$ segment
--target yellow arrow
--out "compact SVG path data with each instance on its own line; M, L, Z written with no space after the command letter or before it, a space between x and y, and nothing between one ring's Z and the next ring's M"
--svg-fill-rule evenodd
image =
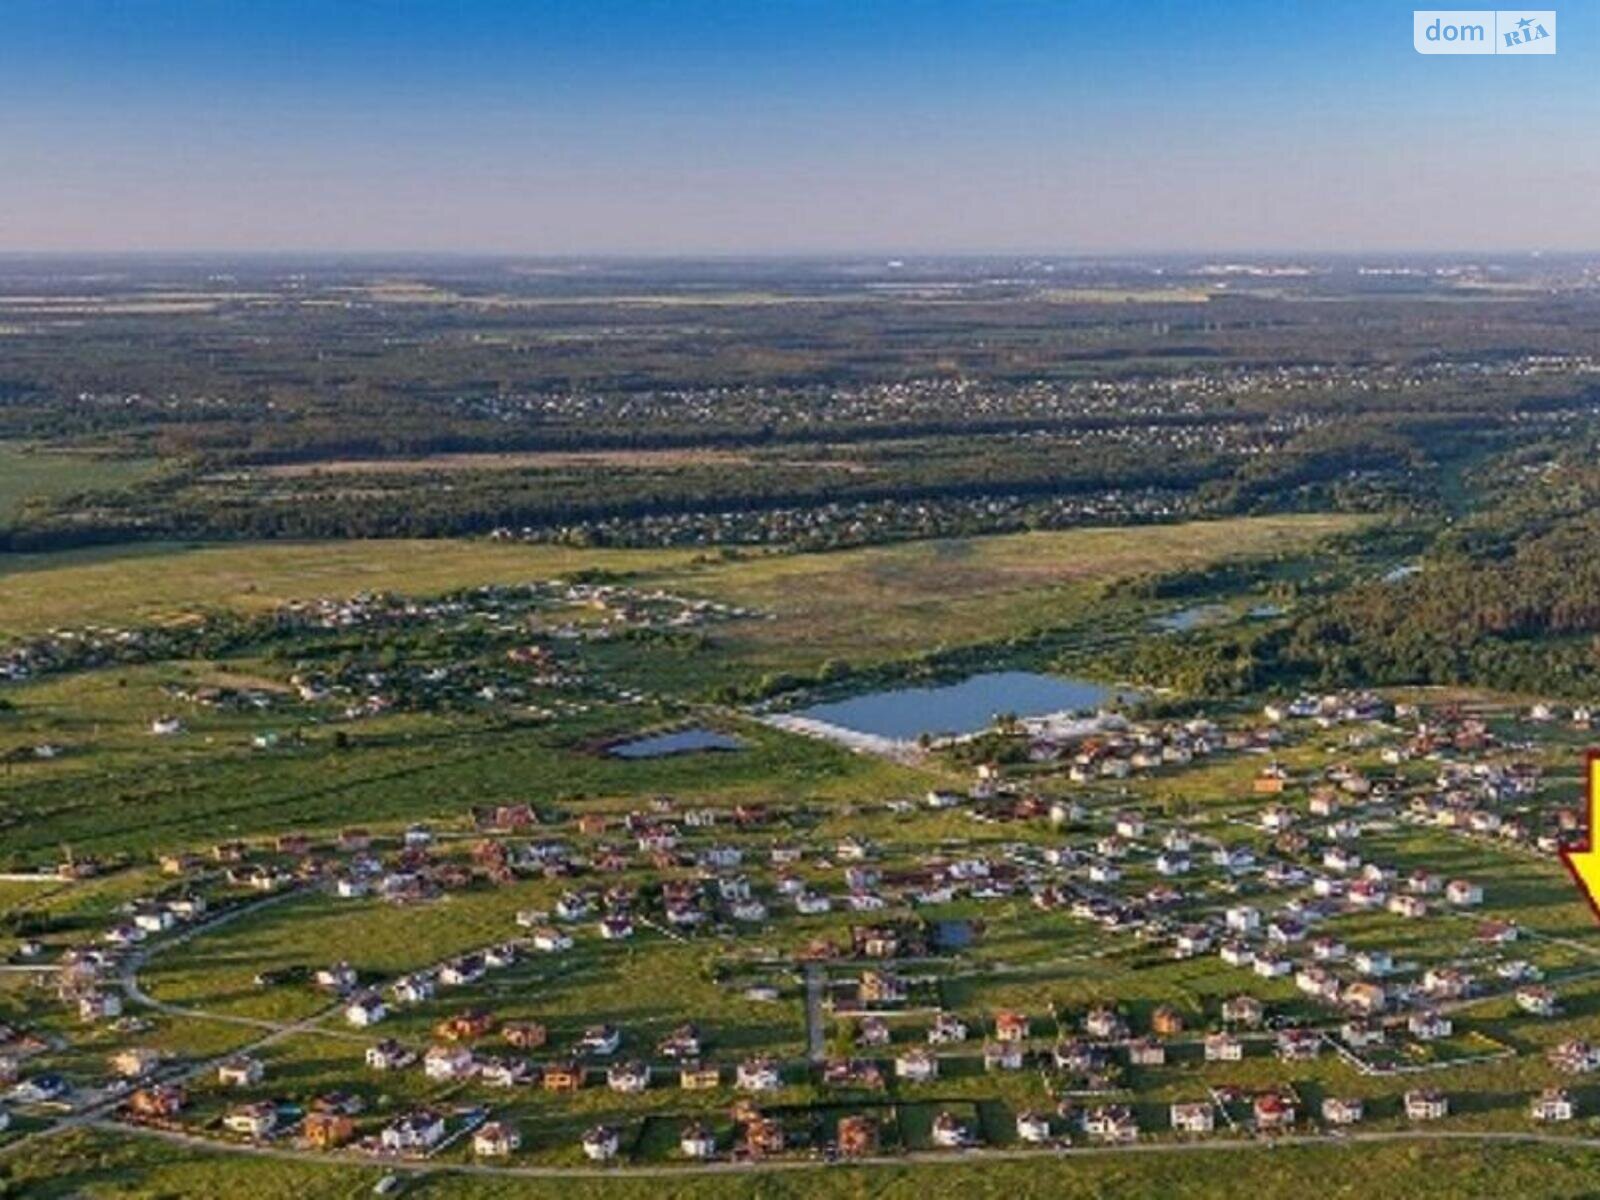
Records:
M1600 848L1596 847L1594 839L1600 812L1600 770L1600 751L1591 750L1586 757L1585 826L1582 842L1573 848L1564 848L1559 852L1562 860L1584 894L1596 916L1600 920Z

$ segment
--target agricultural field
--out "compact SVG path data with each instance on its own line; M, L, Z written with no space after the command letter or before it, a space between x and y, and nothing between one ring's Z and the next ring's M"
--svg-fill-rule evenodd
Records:
M122 488L153 475L159 465L155 459L117 458L95 455L85 452L67 452L42 446L0 441L0 525L23 518L30 508L41 508L81 493Z

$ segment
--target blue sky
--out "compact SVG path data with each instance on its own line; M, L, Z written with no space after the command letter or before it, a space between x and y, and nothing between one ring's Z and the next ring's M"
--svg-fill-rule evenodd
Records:
M676 253L1231 250L1600 249L1600 4L1560 7L1556 57L1421 57L1411 49L1411 8L1389 3L1081 3L1076 0L617 0L318 0L6 0L0 18L0 250L403 250L532 253Z

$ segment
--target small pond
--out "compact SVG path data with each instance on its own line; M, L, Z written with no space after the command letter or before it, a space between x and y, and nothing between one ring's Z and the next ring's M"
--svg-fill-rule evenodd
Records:
M1151 624L1156 628L1166 632L1186 632L1202 625L1215 623L1229 618L1232 612L1226 607L1219 604L1203 604L1180 610L1151 619Z
M711 751L732 751L744 748L744 743L736 737L710 729L696 727L635 739L610 746L606 751L611 756L626 759L649 759L678 754Z

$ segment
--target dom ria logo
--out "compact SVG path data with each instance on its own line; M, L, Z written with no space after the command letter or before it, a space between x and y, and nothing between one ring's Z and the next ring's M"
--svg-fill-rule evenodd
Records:
M1508 48L1525 47L1531 46L1534 42L1549 39L1553 40L1545 25L1541 23L1534 17L1522 16L1516 22L1512 29L1504 31L1501 35L1504 46Z
M1555 10L1415 10L1414 15L1414 48L1421 54L1554 54L1556 50Z

